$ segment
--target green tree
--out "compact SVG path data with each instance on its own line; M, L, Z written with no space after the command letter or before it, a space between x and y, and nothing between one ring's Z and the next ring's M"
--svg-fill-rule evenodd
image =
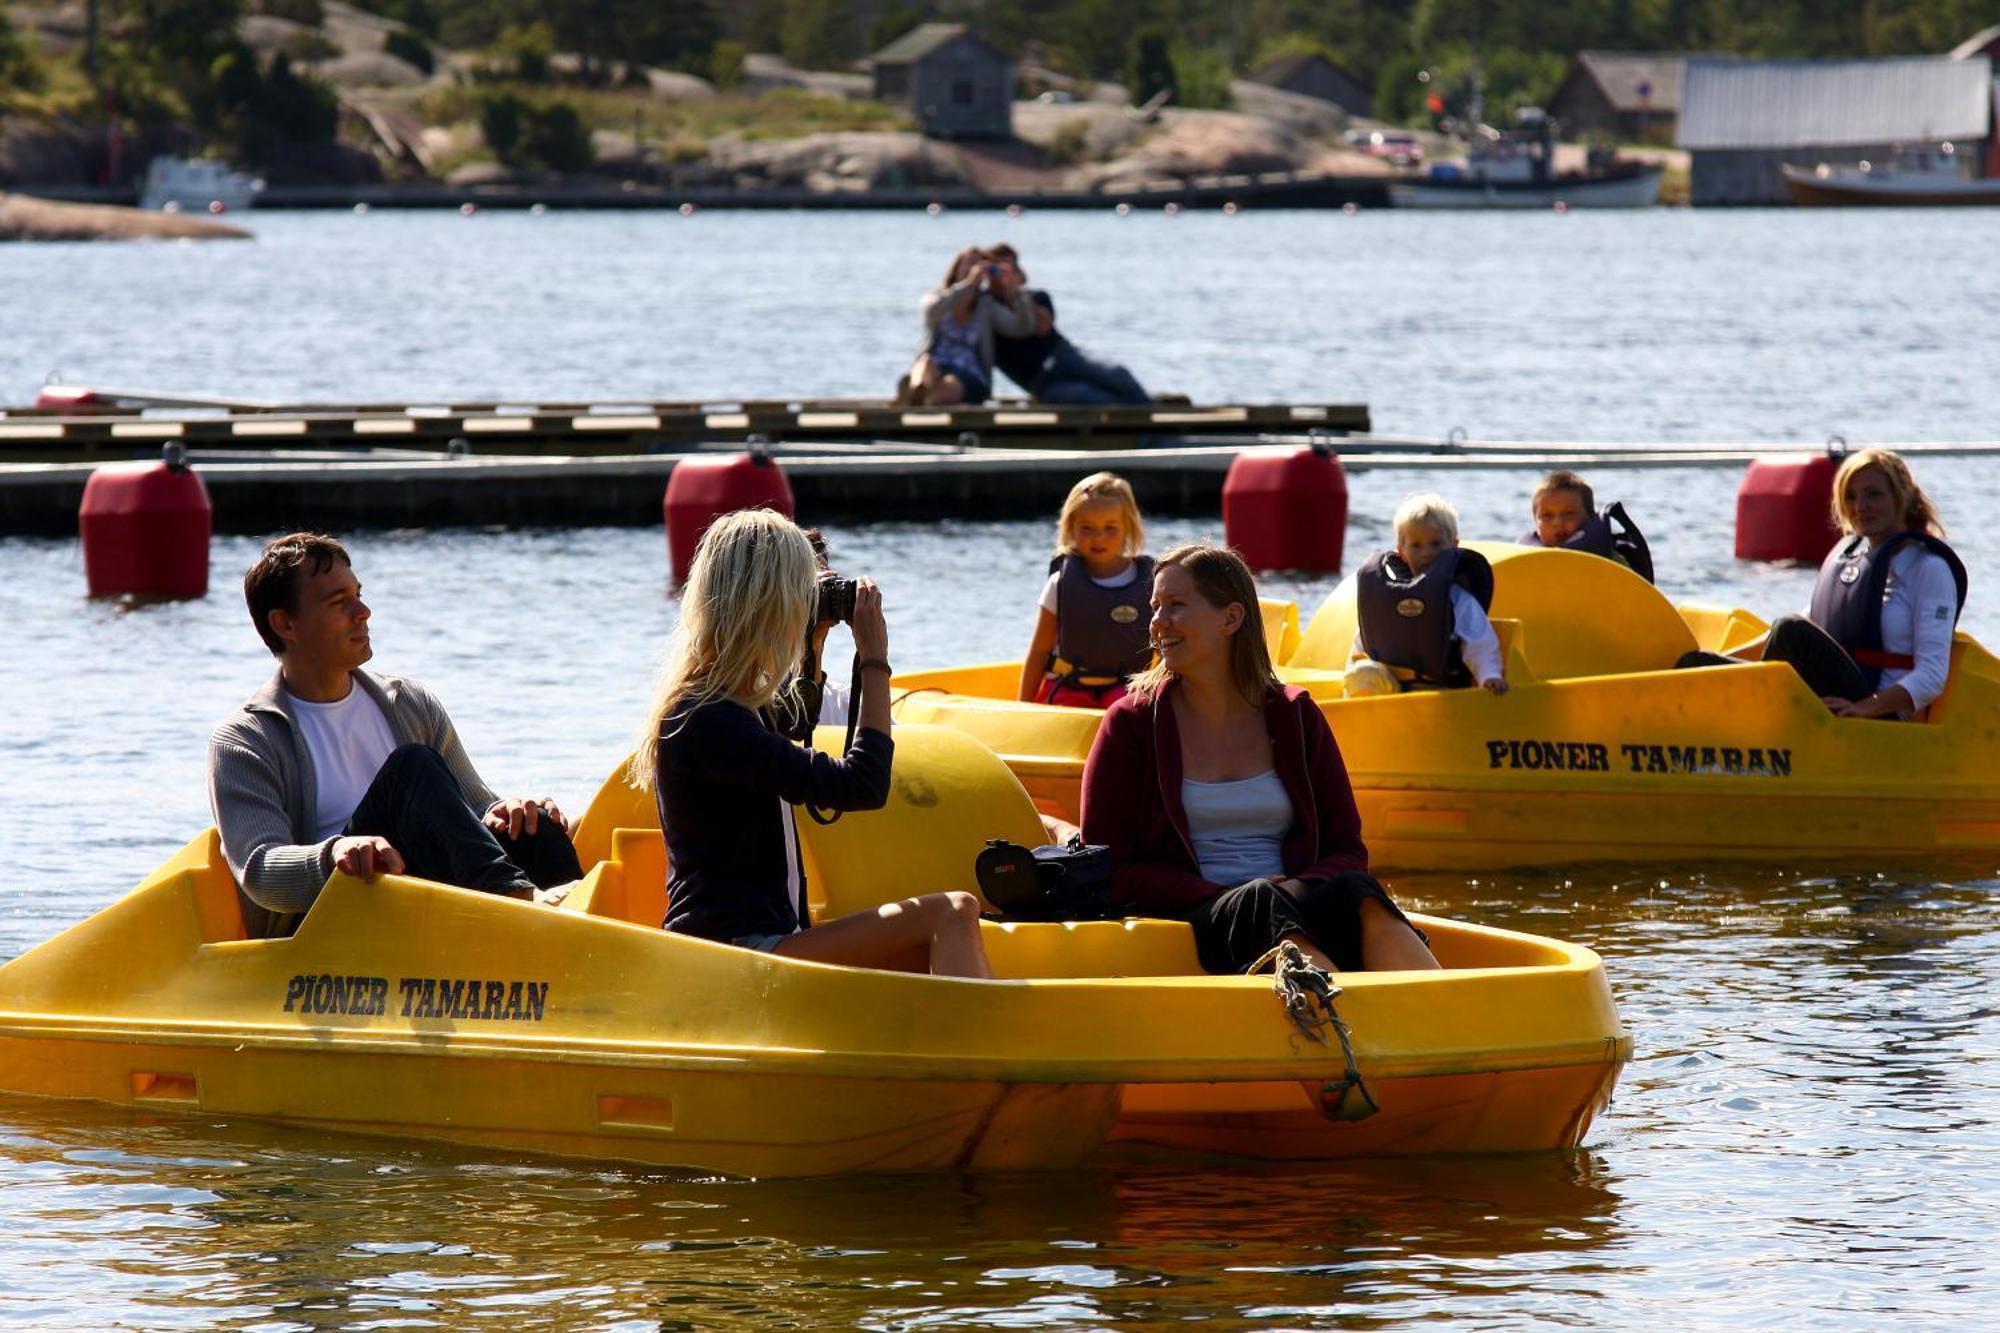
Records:
M1165 92L1169 103L1177 102L1179 91L1170 35L1164 29L1150 28L1137 33L1132 42L1132 60L1127 82L1134 102L1140 104L1149 102L1160 93Z
M514 162L521 135L525 104L520 97L511 93L493 93L481 98L479 121L483 139L498 161L504 163Z
M781 33L780 49L789 63L802 69L828 69L843 61L849 53L847 8L837 0L786 0Z

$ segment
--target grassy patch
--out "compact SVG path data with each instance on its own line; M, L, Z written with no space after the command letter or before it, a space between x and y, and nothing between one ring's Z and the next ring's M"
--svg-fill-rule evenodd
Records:
M797 137L818 132L865 130L906 130L912 127L906 115L888 105L867 101L850 101L797 90L778 90L756 95L721 94L709 100L668 101L641 90L558 89L524 84L458 85L429 92L418 102L417 111L428 123L449 125L478 119L483 98L506 91L533 105L568 103L589 128L631 133L636 129L643 140L668 143L674 156L699 156L709 138L730 132L754 139Z

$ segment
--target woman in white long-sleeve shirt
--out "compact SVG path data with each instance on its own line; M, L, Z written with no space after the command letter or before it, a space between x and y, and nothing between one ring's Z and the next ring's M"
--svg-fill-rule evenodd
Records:
M1947 686L1952 636L1967 591L1964 564L1942 539L1943 529L1930 500L1913 479L1905 462L1892 451L1869 449L1848 456L1835 476L1834 515L1844 534L1822 566L1806 616L1783 617L1772 626L1763 659L1789 662L1836 715L1861 718L1908 717L1929 706Z

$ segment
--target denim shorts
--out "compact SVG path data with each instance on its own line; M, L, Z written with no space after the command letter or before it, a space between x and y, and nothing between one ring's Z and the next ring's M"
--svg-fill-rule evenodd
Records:
M791 933L754 933L733 938L730 942L735 946L762 952L775 952L780 944L791 937Z

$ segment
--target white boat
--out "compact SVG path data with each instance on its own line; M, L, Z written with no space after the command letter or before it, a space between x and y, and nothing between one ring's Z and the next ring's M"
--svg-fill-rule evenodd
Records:
M141 208L170 211L220 212L239 211L251 207L264 187L264 181L229 168L225 163L208 159L190 159L162 156L151 159L139 201Z
M1796 204L1811 206L1939 206L2000 204L2000 179L1971 177L1966 172L1966 162L1951 142L1896 148L1888 165L1864 160L1855 165L1783 165L1781 169Z
M1639 208L1657 203L1663 169L1658 165L1592 152L1585 171L1561 173L1555 169L1555 122L1535 107L1522 111L1519 131L1502 132L1480 124L1464 161L1435 163L1424 177L1393 181L1387 187L1395 207L1434 208Z

